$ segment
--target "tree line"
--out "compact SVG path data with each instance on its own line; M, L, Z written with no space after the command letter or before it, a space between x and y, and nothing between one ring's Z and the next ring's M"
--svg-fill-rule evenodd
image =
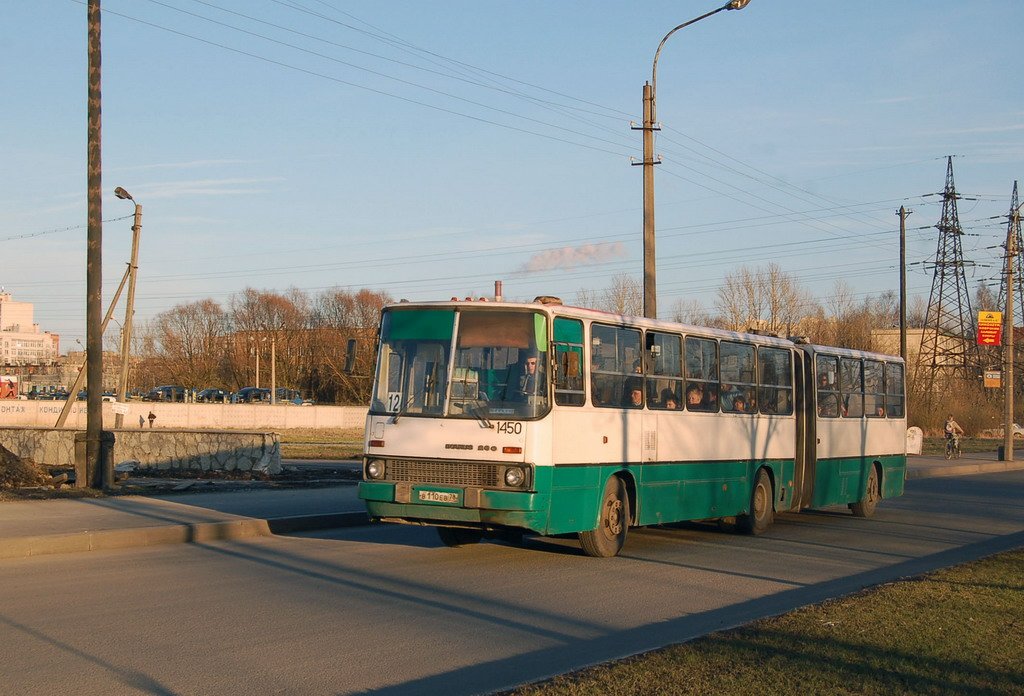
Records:
M330 289L316 295L295 289L281 293L248 288L229 297L225 306L210 298L178 305L159 314L140 331L133 350L135 358L133 385L145 389L164 384L178 384L197 389L213 387L234 391L247 386L271 387L271 355L275 355L276 386L291 388L320 403L368 403L372 379L376 333L381 308L393 300L387 293L364 289L356 291ZM352 372L345 371L349 339L356 339L356 361Z

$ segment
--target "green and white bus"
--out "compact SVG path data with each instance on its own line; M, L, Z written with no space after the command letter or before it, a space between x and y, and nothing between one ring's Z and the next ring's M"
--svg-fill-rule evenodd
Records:
M461 301L391 304L382 311L377 369L367 423L360 497L374 520L437 526L442 541L454 547L484 538L530 531L543 535L578 534L585 554L612 557L621 550L629 527L693 520L717 520L754 535L768 529L775 513L845 504L858 516L871 516L878 500L902 495L906 470L905 366L899 357L808 344L804 341L699 327L565 306L556 298L542 297L531 303Z

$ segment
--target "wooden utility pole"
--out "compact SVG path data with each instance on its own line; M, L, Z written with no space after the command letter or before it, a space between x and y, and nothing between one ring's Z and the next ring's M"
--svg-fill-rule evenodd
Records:
M100 0L88 0L88 94L87 117L87 293L86 326L87 396L86 458L85 483L92 488L108 487L113 484L113 472L109 457L102 457L102 395L103 387L101 314L102 310L102 175L101 152L101 15Z

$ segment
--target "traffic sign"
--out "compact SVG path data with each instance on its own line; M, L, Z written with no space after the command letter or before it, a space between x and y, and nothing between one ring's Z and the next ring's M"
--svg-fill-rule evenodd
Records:
M978 317L977 344L984 346L997 346L1001 345L1002 330L1002 312L998 312L980 311Z
M997 388L1001 387L1001 371L997 370L984 370L984 380L983 384L984 388Z

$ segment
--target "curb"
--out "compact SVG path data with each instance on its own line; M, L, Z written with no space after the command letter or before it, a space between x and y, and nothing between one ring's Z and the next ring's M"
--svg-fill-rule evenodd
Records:
M998 462L967 464L955 464L920 467L907 467L907 479L919 479L939 477L962 476L974 474L1012 471L1024 469L1024 461L1015 461L1011 462Z
M23 558L44 555L61 554L187 543L204 543L218 541L239 540L316 530L365 525L370 523L366 512L348 512L291 516L265 519L259 518L243 518L213 522L102 530L65 534L57 534L0 539L0 559Z

